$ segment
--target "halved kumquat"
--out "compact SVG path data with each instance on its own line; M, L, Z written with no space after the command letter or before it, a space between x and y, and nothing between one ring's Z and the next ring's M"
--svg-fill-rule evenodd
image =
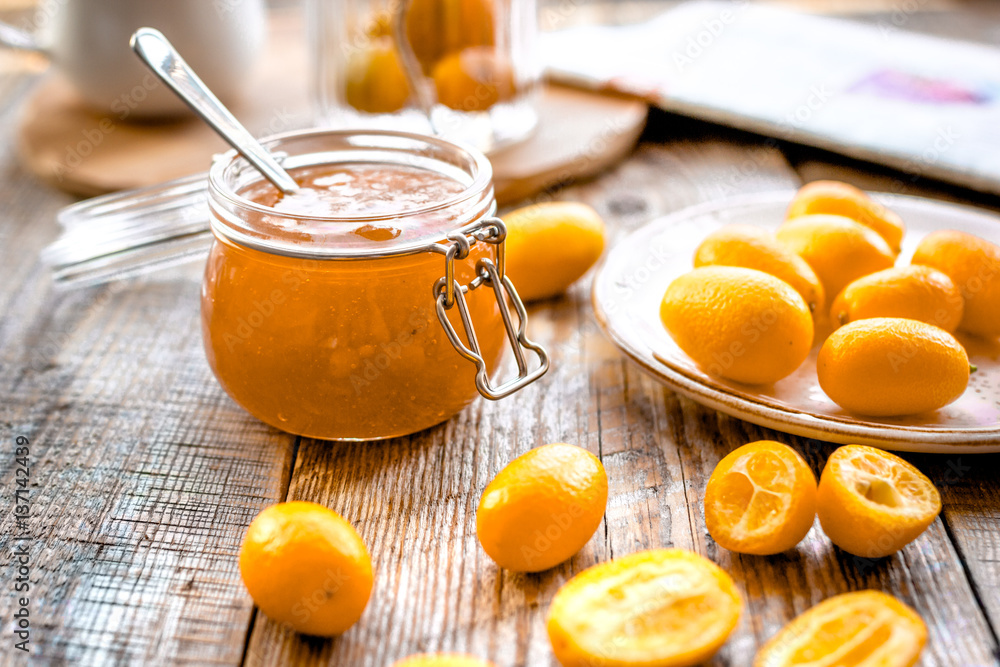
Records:
M742 611L741 598L731 577L715 564L700 555L680 549L660 549L640 552L593 566L574 577L557 592L549 611L547 628L555 656L564 667L683 667L702 663L716 653L737 625Z
M817 501L818 516L823 530L835 545L851 554L866 558L880 558L894 553L917 538L930 525L941 510L940 494L932 482L910 463L893 454L869 446L846 445L833 452L827 461L818 486Z
M706 524L709 532L719 545L732 551L757 555L775 554L792 548L802 540L810 529L815 519L817 482L810 467L794 449L775 441L758 441L740 447L722 459L715 468L707 484L704 504Z
M753 667L909 667L916 663L927 640L926 626L918 614L911 608L888 594L870 590L844 594L829 598L796 617L764 645L755 657Z

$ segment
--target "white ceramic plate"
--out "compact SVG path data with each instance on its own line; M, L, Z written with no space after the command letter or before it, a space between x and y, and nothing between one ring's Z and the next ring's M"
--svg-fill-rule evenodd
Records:
M708 233L727 224L746 223L776 230L794 193L790 191L729 199L696 206L653 221L616 244L603 262L594 281L592 297L597 320L613 342L626 354L674 390L702 404L753 423L789 433L840 443L869 444L895 450L945 453L1000 452L1000 340L991 341L958 335L977 368L964 394L954 403L930 414L904 418L862 418L847 413L831 401L819 387L815 370L818 344L797 371L771 386L748 386L708 375L680 350L659 322L659 302L672 279L692 269L693 252ZM921 198L876 194L875 198L901 215L908 226L898 264L907 264L919 240L934 229L959 229L1000 244L1000 217L976 209Z

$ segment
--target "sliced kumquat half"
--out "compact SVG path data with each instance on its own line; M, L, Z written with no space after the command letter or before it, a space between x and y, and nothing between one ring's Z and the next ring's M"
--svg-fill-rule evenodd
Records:
M802 457L792 447L773 441L757 441L740 447L722 459L713 471L706 488L704 508L708 531L719 545L731 551L757 555L775 554L792 548L802 540L811 528L816 514L817 483L814 474Z
M893 454L869 446L847 445L837 449L829 458L821 475L817 496L817 510L822 529L835 545L851 554L866 558L880 558L894 553L917 538L930 525L941 510L941 496L931 481L910 463Z
M870 590L844 594L829 598L796 617L764 645L755 657L753 667L909 667L916 663L926 642L927 632L924 622L913 609L888 594Z
M556 659L565 667L683 667L702 663L716 653L737 625L742 609L741 598L731 577L715 564L700 555L681 549L661 549L640 552L593 566L574 577L557 592L549 611L547 629Z

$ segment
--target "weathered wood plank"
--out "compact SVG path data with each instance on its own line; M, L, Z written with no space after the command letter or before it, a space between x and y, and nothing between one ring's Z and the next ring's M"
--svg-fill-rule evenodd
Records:
M188 276L128 286L101 300L101 290L89 290L90 308L80 294L48 296L42 305L45 312L23 336L4 347L3 395L17 398L4 406L3 449L10 455L17 435L31 441L30 536L31 594L36 656L74 664L150 661L161 663L239 663L252 607L239 579L236 554L246 526L260 509L281 499L288 483L293 437L272 430L246 415L219 388L203 360L197 314L198 284ZM0 524L0 563L8 569L15 531L13 513L5 512ZM0 484L12 492L14 483L13 456L6 456L0 466ZM51 352L40 356L30 341L58 331ZM0 596L0 615L8 619L16 603L10 589Z
M724 453L749 440L768 437L791 443L805 453L818 471L833 446L774 433L718 414L668 392L629 363L603 338L592 321L585 286L576 286L567 297L531 308L532 332L553 351L553 373L538 384L498 404L479 402L448 424L409 438L382 444L344 445L303 441L288 495L328 504L354 522L371 548L377 573L374 596L361 622L341 638L325 641L302 639L258 614L248 649L248 665L281 663L383 665L410 653L428 650L462 650L488 657L501 666L553 664L544 627L546 607L560 584L589 564L646 548L676 545L706 554L732 573L747 598L747 616L714 664L746 664L748 656L791 617L832 594L869 587L890 591L917 607L930 626L931 642L924 664L989 664L996 645L941 521L902 554L871 565L835 550L818 529L793 553L772 558L744 557L717 548L705 531L700 499L709 473ZM549 572L527 576L498 571L476 544L474 508L485 485L507 461L534 445L559 440L576 443L601 456L609 474L610 496L605 524L578 557ZM645 144L631 160L601 179L556 193L557 197L584 200L596 206L613 225L613 238L666 211L739 191L794 188L800 181L777 150L739 135L732 143L718 139L713 128L680 122L688 137L657 146Z

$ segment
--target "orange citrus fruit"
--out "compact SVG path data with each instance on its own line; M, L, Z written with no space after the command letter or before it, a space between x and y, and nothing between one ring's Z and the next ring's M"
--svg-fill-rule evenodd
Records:
M707 529L717 543L728 550L755 555L770 555L791 549L803 539L812 526L816 512L816 479L808 465L794 449L775 441L756 441L738 448L722 459L716 466L707 483L704 505Z
M1000 335L1000 246L973 235L958 231L945 230L933 232L922 239L913 256L912 263L933 267L946 274L952 279L964 298L964 310L959 329L977 335L991 338Z
M425 73L430 75L438 62L449 54L471 47L486 47L495 45L493 3L489 0L411 0L406 8L405 23L405 35L414 54L423 67Z
M574 556L592 536L600 524L606 507L608 490L606 473L599 459L582 448L564 443L555 443L535 448L511 461L486 487L478 507L476 519L477 535L484 550L501 568L523 572L537 572L551 568Z
M826 295L832 299L847 285L862 276L889 268L894 264L895 256L882 237L868 228L846 217L831 215L809 215L795 218L784 223L776 233L778 240L802 257L816 273L823 285Z
M409 83L398 52L391 37L377 37L372 39L369 47L355 52L350 57L347 64L346 81L346 101L352 107L360 111L371 113L391 113L402 109L406 104L410 96Z
M700 664L716 653L737 625L742 609L742 600L731 577L715 564L700 555L680 549L662 549L639 552L593 566L575 576L558 591L549 608L547 628L555 656L563 667L679 667Z
M512 66L497 56L491 48L473 47L448 55L435 65L432 76L436 88L438 101L452 109L463 111L484 111L501 101L509 99L513 96L515 87Z
M835 299L830 312L831 320L836 324L842 325L853 321L878 317L896 317L917 320L937 326L949 332L954 332L962 318L963 310L963 300L961 294L951 279L945 274L931 267L911 265L891 268L861 277L848 285Z
M912 608L889 595L878 591L868 590L838 595L827 599L796 617L762 647L754 659L753 667L910 667L916 663L927 640L927 629L919 615Z
M817 504L820 525L833 543L848 553L865 558L880 558L894 553L918 537L941 511L940 495L932 482L910 463L893 454L868 446L848 445L836 449L826 462L818 487Z
M812 318L804 300L789 284L767 273L741 267L709 266L696 269L675 279L665 292L660 309L661 321L681 349L709 373L735 381L750 384L773 383L791 373L808 357L814 334Z
M898 254L905 229L902 219L896 214L872 199L864 191L845 183L834 181L814 181L800 188L787 211L786 218L790 219L808 215L827 214L847 217L873 230L883 238L894 254Z
M392 667L496 667L491 661L467 654L453 653L426 653L407 657L394 663Z
M825 306L825 298L823 287L815 273L803 259L778 241L772 233L750 225L733 224L710 233L697 248L694 258L694 267L714 265L734 266L759 270L772 275L788 283L802 296L811 312L820 314Z
M506 249L506 273L511 279L522 299L528 301L554 297L564 291L591 268L601 256L605 245L605 223L597 212L586 204L575 202L549 202L516 209L502 217L507 228Z
M850 323L833 332L822 345L817 360L817 374L820 387L838 405L853 413L874 416L898 416L916 414L938 409L954 401L964 392L969 380L970 366L966 351L951 334L935 326L914 320L899 318L871 318Z
M250 524L240 550L239 563L242 579L257 606L269 617L301 633L320 636L331 636L343 633L359 619L368 602L373 582L371 561L364 543L351 524L334 511L313 502L293 501L271 506L260 512Z

